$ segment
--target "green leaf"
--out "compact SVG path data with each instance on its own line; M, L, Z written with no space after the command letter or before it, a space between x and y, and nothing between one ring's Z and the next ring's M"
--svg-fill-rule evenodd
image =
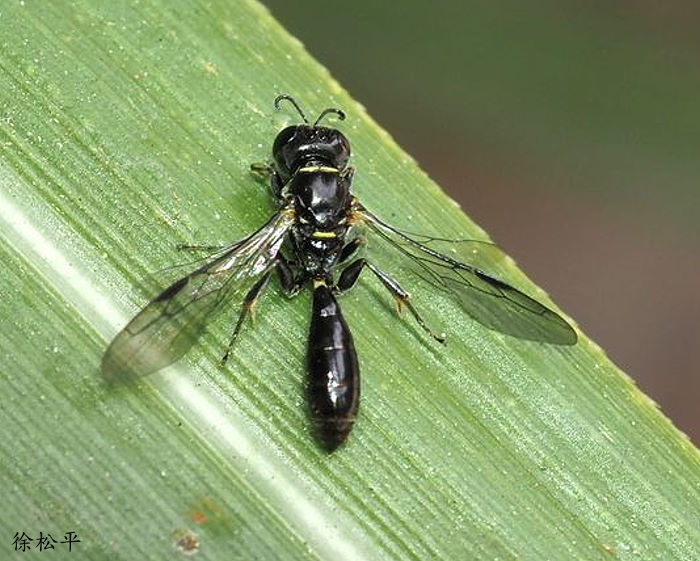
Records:
M341 126L354 145L355 193L376 213L400 227L455 237L483 237L483 233L443 194L315 61L259 5L249 1L118 2L77 0L71 3L5 2L0 63L0 250L3 262L0 343L0 479L5 507L0 514L4 551L11 551L14 532L37 538L40 531L63 542L65 532L75 531L81 543L54 545L64 559L166 559L189 545L205 559L439 559L688 560L700 557L700 463L697 451L585 335L574 348L523 341L486 330L437 293L416 293L416 306L439 312L450 341L445 348L430 340L407 318L398 319L384 294L369 277L342 300L364 370L360 418L347 446L328 456L313 441L306 414L303 384L309 294L288 301L276 287L260 302L257 326L244 331L229 367L217 366L237 312L232 305L193 350L174 367L131 385L108 387L99 377L99 362L109 340L154 293L138 288L159 269L184 261L175 244L231 241L255 229L273 212L269 194L248 172L249 163L267 159L275 132L296 118L291 111L273 112L272 100L277 93L292 92L312 114L330 105L342 107L350 116ZM492 272L547 302L512 262L492 263Z

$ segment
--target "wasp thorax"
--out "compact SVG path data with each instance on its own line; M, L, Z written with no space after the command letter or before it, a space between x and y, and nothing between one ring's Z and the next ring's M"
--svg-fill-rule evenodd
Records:
M289 192L294 196L296 209L299 216L312 225L323 230L329 229L343 221L349 209L351 199L347 183L341 179L337 173L329 172L316 172L312 173L297 173L289 184Z
M349 143L343 134L336 129L324 127L305 125L298 125L285 128L277 135L273 147L273 156L278 170L283 177L287 179L300 168L309 164L318 164L323 165L341 170L344 169L350 156L350 148Z

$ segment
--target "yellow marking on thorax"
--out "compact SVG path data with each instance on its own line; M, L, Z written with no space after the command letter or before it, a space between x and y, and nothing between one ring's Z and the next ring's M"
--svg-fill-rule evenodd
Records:
M328 166L307 166L299 169L297 173L314 173L318 172L327 173L339 173L339 170L336 168Z
M337 234L335 232L331 232L315 231L312 235L311 237L315 239L332 239L337 237Z
M313 281L313 285L314 289L319 287L322 286L327 286L325 280L320 279L316 279Z

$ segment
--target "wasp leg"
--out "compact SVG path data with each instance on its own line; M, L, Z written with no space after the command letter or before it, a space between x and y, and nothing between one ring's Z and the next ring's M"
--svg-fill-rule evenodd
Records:
M359 237L354 239L345 245L342 249L340 255L338 259L338 263L342 263L349 259L365 242L365 238Z
M178 244L176 247L177 250L182 251L206 251L213 252L218 251L224 249L228 245L211 245L189 244Z
M405 305L422 329L433 338L440 343L445 343L445 337L443 333L439 335L433 332L427 325L411 302L409 293L401 287L399 283L391 277L366 260L361 258L348 265L342 272L336 284L336 289L342 292L346 291L353 287L357 281L364 267L368 267L395 299L398 312Z
M259 296L268 283L272 271L268 271L259 279L246 295L241 308L237 322L231 337L226 351L221 360L222 366L226 363L230 355L234 343L238 335L247 316L250 315L252 320L255 321L255 306Z
M351 183L354 177L355 172L355 168L351 166L347 166L341 173L341 177L344 179L349 183Z
M279 254L276 268L279 281L286 296L291 298L297 294L305 284L306 279L300 278L296 278L291 263L283 255Z
M280 198L282 189L284 186L283 181L272 164L263 162L258 162L251 164L250 171L254 174L264 179L269 177L271 190L276 198Z
M275 169L273 165L267 162L256 162L250 165L250 171L256 175L262 178L267 178L275 173Z

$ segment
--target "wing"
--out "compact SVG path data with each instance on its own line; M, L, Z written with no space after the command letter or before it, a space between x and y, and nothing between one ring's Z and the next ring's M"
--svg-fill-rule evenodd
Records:
M285 208L275 215L259 230L215 254L209 262L172 284L145 306L112 341L104 355L101 367L102 373L106 380L128 379L149 374L168 366L183 356L203 332L206 321L220 304L244 293L264 274L275 266L278 252L293 221L293 211Z
M471 240L450 240L408 234L391 226L360 206L356 214L359 223L364 223L375 236L402 254L412 272L418 277L436 289L449 295L460 304L466 313L486 327L520 338L562 345L574 345L577 341L577 335L574 329L558 314L519 290L502 281L491 276L476 266L437 251L436 247L446 248L449 252L458 256L470 254L474 256L483 255L491 259L505 258L504 254L493 244Z

